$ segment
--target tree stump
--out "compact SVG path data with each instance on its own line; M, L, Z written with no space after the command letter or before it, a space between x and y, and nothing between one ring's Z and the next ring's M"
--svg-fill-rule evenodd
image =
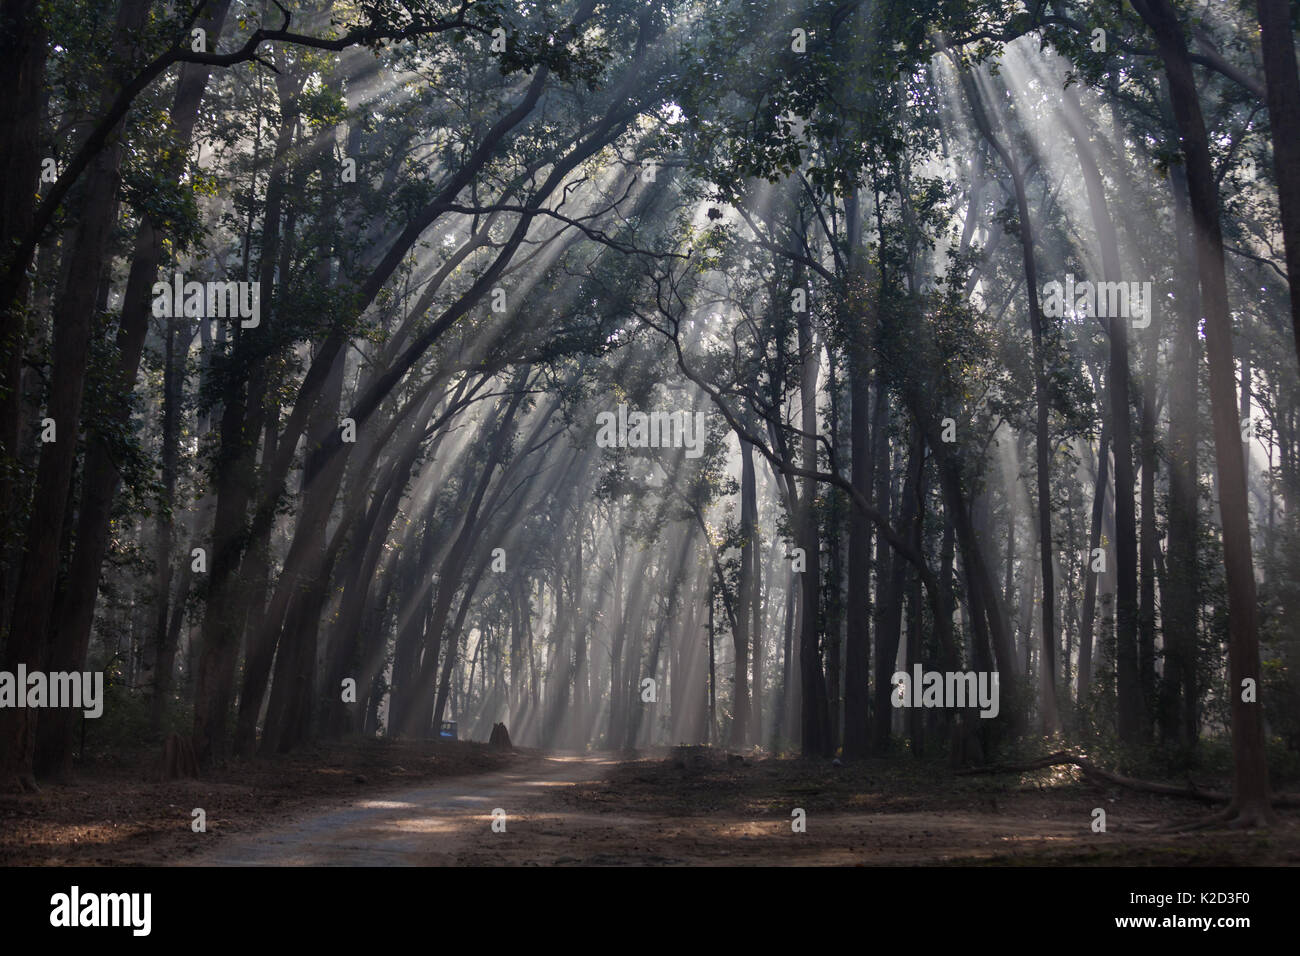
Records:
M672 760L675 767L685 771L696 771L708 767L712 761L711 749L702 745L679 745L672 748Z
M489 743L492 748L500 750L512 750L512 745L505 723L495 723L491 732Z
M182 778L197 778L199 774L199 767L191 739L176 733L170 733L164 743L159 779L164 781Z

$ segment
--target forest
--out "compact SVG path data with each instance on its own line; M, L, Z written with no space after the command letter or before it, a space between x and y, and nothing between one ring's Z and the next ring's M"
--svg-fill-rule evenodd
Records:
M1300 2L1261 0L2 0L0 41L0 685L0 859L35 862L72 851L58 803L76 782L172 811L185 839L203 782L331 768L355 787L420 773L502 774L513 759L547 765L584 800L641 803L761 789L788 839L791 816L872 811L893 780L923 804L954 787L998 811L1048 793L1083 847L1123 814L1218 833L1214 860L1243 864L1300 803ZM158 784L133 783L162 754Z

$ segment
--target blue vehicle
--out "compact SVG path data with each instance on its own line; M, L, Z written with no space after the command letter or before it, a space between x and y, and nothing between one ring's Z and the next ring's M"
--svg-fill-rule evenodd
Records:
M446 740L458 740L457 722L453 721L443 721L440 728L439 739Z

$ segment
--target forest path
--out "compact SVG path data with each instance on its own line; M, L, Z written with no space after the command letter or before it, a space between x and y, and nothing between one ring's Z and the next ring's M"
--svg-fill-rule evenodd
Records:
M451 778L438 784L405 789L358 800L344 808L315 813L291 825L235 837L187 863L208 866L291 866L295 865L390 866L454 865L466 854L515 843L512 832L529 813L550 804L555 789L600 780L618 761L613 757L550 755L521 769ZM492 811L498 807L506 811L506 833L492 832Z
M938 794L922 778L891 776L878 763L844 768L793 760L744 761L687 770L669 760L616 755L515 754L519 765L350 799L345 805L306 810L292 823L244 831L184 862L205 866L670 865L784 865L1105 864L1151 862L1226 865L1299 863L1300 829L1269 835L1159 832L1160 825L1201 816L1203 808L1149 795L1100 794L1089 788L998 787L968 782ZM1113 818L1108 833L1091 832L1092 810L1101 801ZM806 831L792 827L792 808L806 808ZM492 831L492 811L505 810L506 831Z

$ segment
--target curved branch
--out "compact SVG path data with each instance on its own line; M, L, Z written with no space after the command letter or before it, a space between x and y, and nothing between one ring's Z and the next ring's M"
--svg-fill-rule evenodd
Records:
M411 25L393 32L374 27L358 28L336 38L319 38L290 31L290 12L276 0L276 4L285 17L279 30L259 29L253 32L243 46L234 51L222 54L193 51L185 47L183 38L149 63L120 90L112 105L73 154L68 164L37 207L32 223L5 268L5 278L11 278L26 270L37 245L72 187L100 151L104 148L139 96L166 70L177 63L192 63L211 66L227 67L250 61L259 61L258 49L264 42L281 42L316 49L338 52L355 45L389 41L399 41L458 29L484 32L486 28L467 22L464 18L468 5L464 3L453 19ZM201 3L190 14L185 26L194 22Z

